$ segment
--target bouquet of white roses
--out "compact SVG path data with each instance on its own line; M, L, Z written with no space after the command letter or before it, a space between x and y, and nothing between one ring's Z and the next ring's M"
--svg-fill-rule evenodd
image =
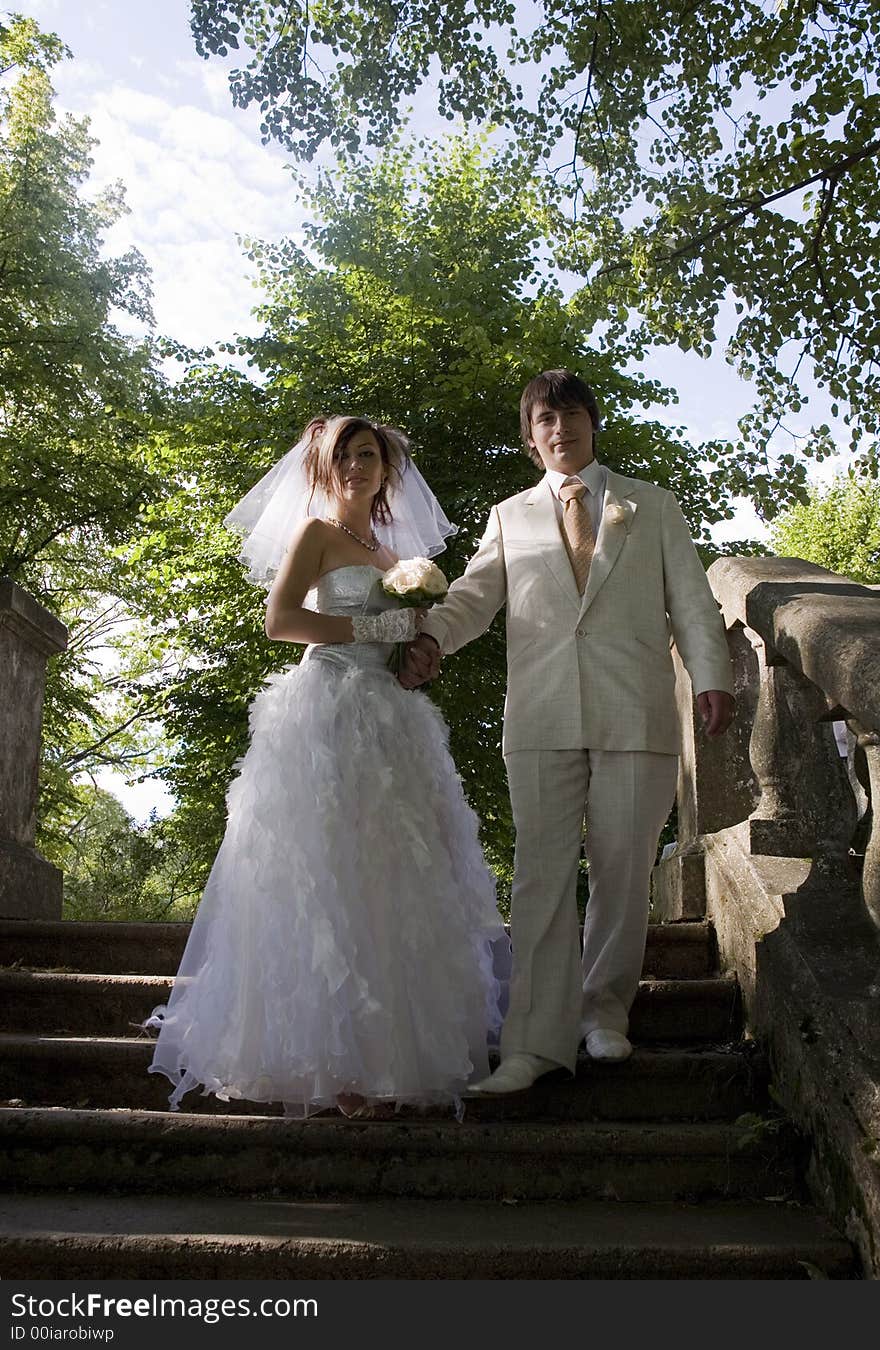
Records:
M448 581L441 569L426 557L416 557L398 561L382 577L382 588L388 596L395 598L404 607L427 608L445 596L448 590ZM400 672L404 644L398 643L389 660L389 666L395 674Z

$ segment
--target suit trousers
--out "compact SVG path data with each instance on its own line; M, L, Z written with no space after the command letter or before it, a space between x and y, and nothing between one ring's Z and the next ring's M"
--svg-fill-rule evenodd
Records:
M675 796L678 757L664 753L584 750L516 751L505 756L516 837L511 916L513 959L509 1008L502 1032L501 1056L525 1050L574 1070L580 1038L599 1027L625 1034L643 963L649 908L650 876L659 837ZM575 889L585 825L590 888L581 957Z

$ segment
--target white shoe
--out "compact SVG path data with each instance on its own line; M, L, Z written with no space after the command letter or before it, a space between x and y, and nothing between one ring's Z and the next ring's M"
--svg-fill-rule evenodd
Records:
M628 1059L632 1052L632 1046L626 1036L613 1030L597 1029L587 1034L585 1045L587 1054L592 1058L613 1061L622 1061Z
M508 1056L491 1075L480 1082L469 1087L468 1091L483 1094L504 1094L522 1091L530 1087L540 1077L554 1069L561 1067L556 1062L530 1053L520 1052Z

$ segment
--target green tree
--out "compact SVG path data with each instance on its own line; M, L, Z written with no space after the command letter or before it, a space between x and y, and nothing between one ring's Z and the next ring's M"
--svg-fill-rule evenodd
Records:
M207 358L192 365L178 393L185 416L152 450L178 488L146 511L151 529L129 556L154 633L164 632L181 674L169 677L165 691L168 727L176 747L163 773L181 803L179 822L198 841L204 870L214 853L223 827L223 791L246 742L246 707L263 677L298 654L264 638L262 597L246 583L221 520L237 498L282 454L311 415L355 410L402 427L411 435L417 461L460 531L441 561L450 578L460 573L481 534L491 503L534 482L538 474L518 445L518 397L526 380L546 366L571 365L588 374L604 397L603 459L614 467L674 487L695 533L705 539L709 524L728 515L721 476L704 477L700 452L668 429L638 416L638 407L669 396L658 384L615 371L610 356L587 345L583 301L568 303L542 248L543 200L538 182L523 179L519 159L466 138L419 146L392 146L373 163L358 160L321 175L312 190L302 184L313 218L303 243L245 241L267 297L259 311L265 331L237 347L259 373L258 383ZM482 819L486 846L501 875L511 862L511 825L500 751L504 674L504 631L498 623L431 690L451 725L452 748L472 803Z
M808 502L795 506L775 519L771 529L771 541L776 555L799 557L868 585L880 585L880 482L876 479L854 475L839 475L828 488L811 488Z
M140 753L135 730L150 704L137 691L143 671L119 666L109 674L100 650L118 634L131 593L118 548L137 528L143 504L161 491L161 480L144 462L144 435L162 408L162 388L149 342L124 336L113 321L121 313L149 325L149 280L144 261L134 249L117 258L105 256L104 234L125 209L119 185L90 200L84 193L92 144L85 121L55 118L49 69L68 52L56 36L42 33L32 20L14 16L0 27L0 359L0 571L21 583L70 627L70 652L51 663L45 714L46 755L42 778L43 845L50 857L67 812L77 809L71 793L74 777L108 763L128 763Z
M113 795L83 783L73 793L76 809L66 827L56 856L65 873L64 917L81 920L175 920L191 918L199 893L188 888L189 865L174 833L167 830L164 822L136 823Z
M755 408L740 422L739 456L723 458L731 491L750 495L767 514L803 492L807 474L800 451L822 458L833 450L825 423L780 449L776 431L805 408L810 381L822 388L871 462L880 419L880 379L875 358L880 332L880 279L875 222L880 216L880 94L877 87L880 17L878 0L780 0L772 5L753 0L666 0L537 0L527 10L503 0L414 0L390 6L383 0L325 0L305 7L272 0L193 0L192 28L202 56L243 47L248 58L229 75L233 99L238 105L259 104L264 135L308 159L327 141L348 151L389 140L415 91L434 92L440 114L501 126L530 165L540 165L558 190L559 212L548 234L559 262L581 277L601 321L604 348L642 359L650 342L674 343L703 355L724 340L728 358L755 387Z

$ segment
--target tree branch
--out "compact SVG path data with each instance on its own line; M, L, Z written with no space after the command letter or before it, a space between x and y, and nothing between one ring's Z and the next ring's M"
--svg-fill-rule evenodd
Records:
M832 317L836 319L836 307L830 296L827 280L820 256L821 239L829 219L840 174L836 174L825 181L823 187L821 212L810 248L810 254L819 279L819 287L825 305Z
M792 194L818 182L837 181L850 169L859 163L880 153L880 140L876 140L859 150L809 176L776 191L747 202L741 210L721 221L703 233L692 237L677 248L657 258L660 263L667 263L694 252L713 239L739 224L765 207ZM625 270L630 266L627 262L621 262L604 267L596 275L601 276Z
M100 747L125 731L136 722L149 714L162 700L158 696L148 700L121 724L111 729L85 749L61 762L65 768L72 769L94 754ZM117 757L120 762L126 759L136 759L141 758L141 752L135 752L127 756L121 755Z

